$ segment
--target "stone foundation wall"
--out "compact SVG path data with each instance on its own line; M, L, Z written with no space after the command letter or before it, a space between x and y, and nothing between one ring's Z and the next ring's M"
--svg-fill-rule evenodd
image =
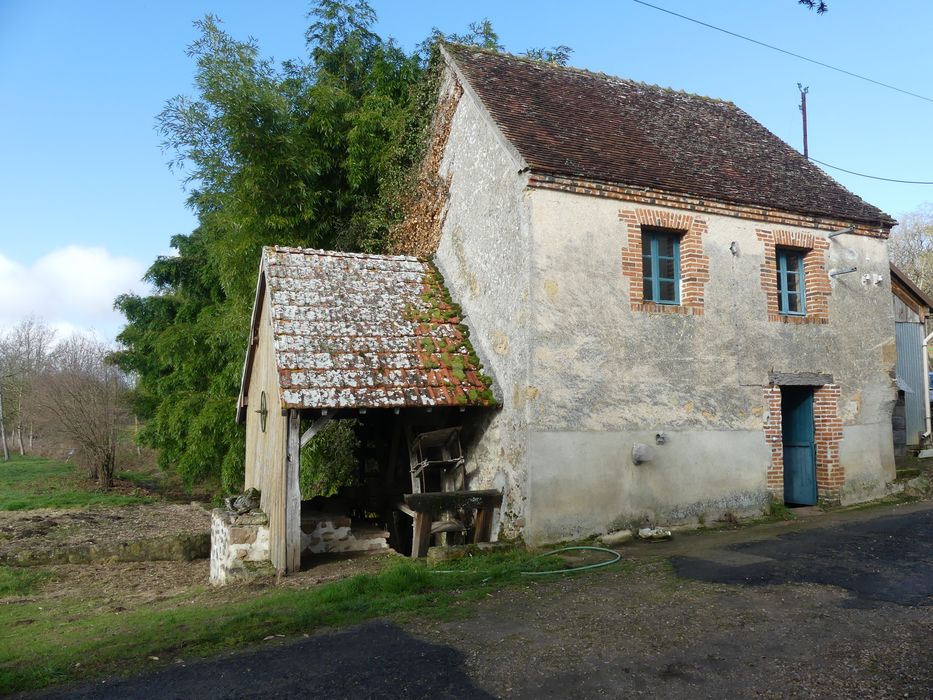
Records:
M239 515L222 507L212 511L210 571L210 583L214 585L223 585L233 580L247 578L264 573L272 573L272 566L270 558L270 533L267 515L261 511L254 511Z
M349 517L331 514L303 515L301 523L301 551L315 553L355 552L385 550L389 548L387 543L388 533L372 526L353 525Z

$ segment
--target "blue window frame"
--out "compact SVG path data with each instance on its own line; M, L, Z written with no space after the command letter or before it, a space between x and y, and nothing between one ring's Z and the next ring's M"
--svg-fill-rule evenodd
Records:
M802 316L806 314L805 286L804 281L804 252L799 250L778 248L776 252L777 260L777 284L779 300L779 310L782 315L793 315Z
M659 304L680 305L680 281L679 236L670 232L656 231L645 231L642 235L643 269L643 288L644 300Z

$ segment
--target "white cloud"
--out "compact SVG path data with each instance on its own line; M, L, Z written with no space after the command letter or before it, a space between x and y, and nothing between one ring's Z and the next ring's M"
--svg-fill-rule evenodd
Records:
M147 285L140 280L146 269L146 264L132 258L113 255L104 248L71 245L51 251L30 265L26 265L6 257L0 252L0 332L31 314L39 317L64 334L74 330L95 330L106 337L113 338L125 322L121 314L112 308L115 297L124 292L147 292Z

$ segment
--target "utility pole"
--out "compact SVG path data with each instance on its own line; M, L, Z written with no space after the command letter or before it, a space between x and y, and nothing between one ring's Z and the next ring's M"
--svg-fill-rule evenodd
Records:
M800 108L802 115L803 137L803 153L805 158L809 159L808 150L807 116L806 96L810 87L803 87L800 82L797 85L800 92L801 100Z

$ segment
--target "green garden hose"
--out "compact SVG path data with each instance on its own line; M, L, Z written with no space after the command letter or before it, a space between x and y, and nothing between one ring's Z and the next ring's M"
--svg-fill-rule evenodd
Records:
M614 550L602 547L588 546L569 546L543 553L533 558L532 561L564 552L583 550L602 552L610 555L614 558L603 561L574 567L541 571L521 571L515 572L520 575L533 576L570 573L599 568L613 564L621 560L621 555ZM464 574L469 572L458 570L446 570L432 569L431 573L448 574ZM491 576L482 580L484 584L491 580Z
M603 561L571 568L542 571L523 571L517 572L521 575L534 576L552 574L561 574L594 569L607 566L618 562L621 558L621 554L613 550L607 548L591 546L570 546L543 553L534 559L538 559L549 556L568 551L584 550L604 552L613 556L613 558Z

